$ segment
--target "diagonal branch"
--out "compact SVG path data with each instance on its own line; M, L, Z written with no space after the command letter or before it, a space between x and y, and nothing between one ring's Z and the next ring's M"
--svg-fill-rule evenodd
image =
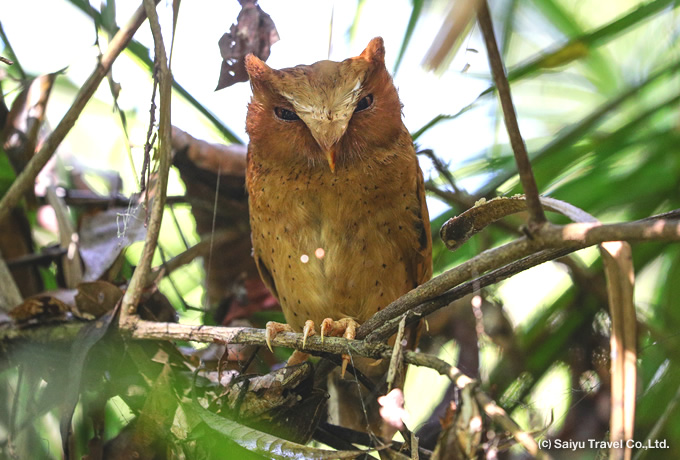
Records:
M482 0L478 12L478 20L485 43L492 74L499 96L510 141L515 157L521 183L527 197L527 202L530 215L529 226L531 230L538 227L546 221L545 215L539 200L538 190L523 139L520 132L507 78L495 37L487 2Z
M490 249L426 282L396 300L361 325L357 332L357 338L364 338L387 322L404 314L415 307L432 300L464 282L481 273L499 268L541 251L552 249L564 251L554 252L554 258L597 244L608 241L680 241L680 220L655 219L649 220L612 224L588 223L578 223L561 226L549 224L544 226L532 239L525 237L516 240L499 247ZM395 327L392 333L397 332Z

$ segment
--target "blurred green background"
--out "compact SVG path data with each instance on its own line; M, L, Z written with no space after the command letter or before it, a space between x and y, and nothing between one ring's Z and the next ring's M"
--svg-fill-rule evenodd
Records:
M677 1L506 0L490 2L497 36L509 77L519 121L531 158L540 193L569 202L606 222L629 221L680 208L680 21ZM489 228L452 254L437 237L444 220L463 211L478 198L521 193L514 161L490 78L485 51L477 26L473 23L458 40L445 64L435 71L424 70L423 61L447 12L455 2L432 0L294 1L262 0L258 3L276 23L281 40L273 46L269 65L283 67L330 58L336 61L359 53L371 37L381 35L386 43L388 68L392 70L404 105L405 121L420 149L430 149L444 166L436 169L428 155L419 157L429 185L436 274L515 237L522 219L508 219L506 226ZM578 252L569 260L547 263L485 290L483 297L490 307L482 313L500 318L474 321L476 336L464 339L454 325L441 327L425 338L423 347L454 364L465 360L464 353L479 354L478 374L484 387L525 428L562 439L605 439L608 420L608 308L599 294L605 283L597 250L590 249ZM33 77L59 71L47 108L47 126L55 127L96 62L96 38L102 43L132 14L137 2L110 1L90 5L86 0L0 1L0 54L16 62L13 66L0 65L2 92L8 106ZM634 440L667 439L670 449L661 452L639 450L640 458L680 458L680 355L680 246L660 243L633 244L639 341L638 408ZM113 169L121 176L124 195L137 192L151 93L152 42L148 26L143 25L129 49L114 63L112 78L122 88L116 99L104 81L57 153L57 168L81 168L93 189L109 192L100 172ZM248 142L244 130L245 111L250 92L247 82L214 93L221 60L216 42L236 18L240 7L236 1L182 2L175 35L172 68L177 84L173 97L173 124L196 137L221 143ZM205 308L202 264L195 262L172 274L174 286L164 279L160 288L188 323L203 320L200 312L183 310L183 303ZM413 430L427 420L449 383L429 370L412 369L405 392ZM49 457L59 451L53 416L49 412L32 421L47 441L37 450ZM159 244L169 257L184 250L184 241L167 212ZM129 420L125 403L114 395L107 405L111 438ZM188 205L175 205L173 211L189 244L199 241ZM1 407L11 407L18 374L6 367L0 374L4 387ZM168 46L172 21L172 6L162 2L159 8ZM57 237L34 223L33 233L38 245L49 245ZM3 153L0 186L3 193L14 179ZM595 458L596 451L552 452L558 458ZM171 172L169 195L183 195L184 187L176 172ZM46 286L56 285L54 270L44 270ZM126 253L133 265L140 251L139 243ZM8 425L0 426L0 444L7 446ZM437 320L452 325L459 319L452 313ZM513 328L496 331L489 328L507 323ZM553 223L565 220L550 214ZM417 391L427 382L428 391Z

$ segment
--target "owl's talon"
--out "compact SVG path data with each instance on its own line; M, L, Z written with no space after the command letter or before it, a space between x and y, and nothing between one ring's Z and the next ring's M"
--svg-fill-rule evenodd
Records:
M314 322L311 320L307 320L303 329L303 349L306 348L306 341L309 336L311 336L316 335ZM323 335L322 338L323 340Z
M356 335L356 328L360 325L353 318L343 318L337 321L336 321L331 318L325 318L322 323L320 329L322 343L325 336L342 336L347 339L354 339ZM347 354L343 354L342 357L341 377L344 377L347 366L350 360L350 356Z
M320 332L322 344L324 343L324 340L325 336L331 336L334 328L333 323L334 325L334 321L330 318L325 318L322 323L320 328Z
M269 326L273 323L271 322L267 322L265 329L265 338L268 349L269 348L270 352L274 352L271 344L271 340L274 335L274 332L272 327Z
M277 336L279 332L294 332L292 328L288 324L284 324L272 321L266 322L265 331L265 340L268 347L271 352L274 352L271 344L271 340Z
M348 363L350 362L350 356L347 354L343 354L342 357L341 376L341 378L344 378Z

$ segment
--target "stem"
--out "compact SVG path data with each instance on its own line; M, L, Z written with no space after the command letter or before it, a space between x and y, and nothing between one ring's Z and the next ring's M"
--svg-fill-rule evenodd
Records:
M486 45L489 63L494 81L497 88L511 145L513 150L521 182L527 197L528 210L530 215L529 226L532 230L543 224L546 220L539 198L538 190L523 139L520 132L507 78L495 36L487 3L485 0L480 2L478 13L478 19L481 31Z

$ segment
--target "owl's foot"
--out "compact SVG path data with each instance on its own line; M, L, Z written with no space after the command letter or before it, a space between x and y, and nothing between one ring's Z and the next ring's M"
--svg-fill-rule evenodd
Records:
M341 336L347 339L354 339L356 335L356 330L359 325L353 318L343 318L337 321L330 318L325 318L321 325L321 337L322 341L325 336ZM347 354L342 354L342 360L341 377L344 377L348 363L350 362L350 356Z
M268 348L273 352L271 341L279 332L295 332L290 325L271 321L267 322L265 329L266 331L265 337ZM312 320L307 320L303 329L303 348L305 348L307 338L316 334L315 330L315 326ZM302 360L298 362L305 361Z
M271 340L277 335L282 332L296 332L289 325L272 321L266 322L265 331L265 337L266 343L270 351L273 352L271 344Z
M266 323L265 331L266 329L265 337L268 348L273 352L271 341L279 332L296 332L287 324L281 323L270 321ZM287 362L287 366L291 366L305 362L310 355L298 350L294 350L293 354L290 357ZM310 320L305 323L303 334L304 332L303 347L307 337L315 334L314 327L314 323Z

